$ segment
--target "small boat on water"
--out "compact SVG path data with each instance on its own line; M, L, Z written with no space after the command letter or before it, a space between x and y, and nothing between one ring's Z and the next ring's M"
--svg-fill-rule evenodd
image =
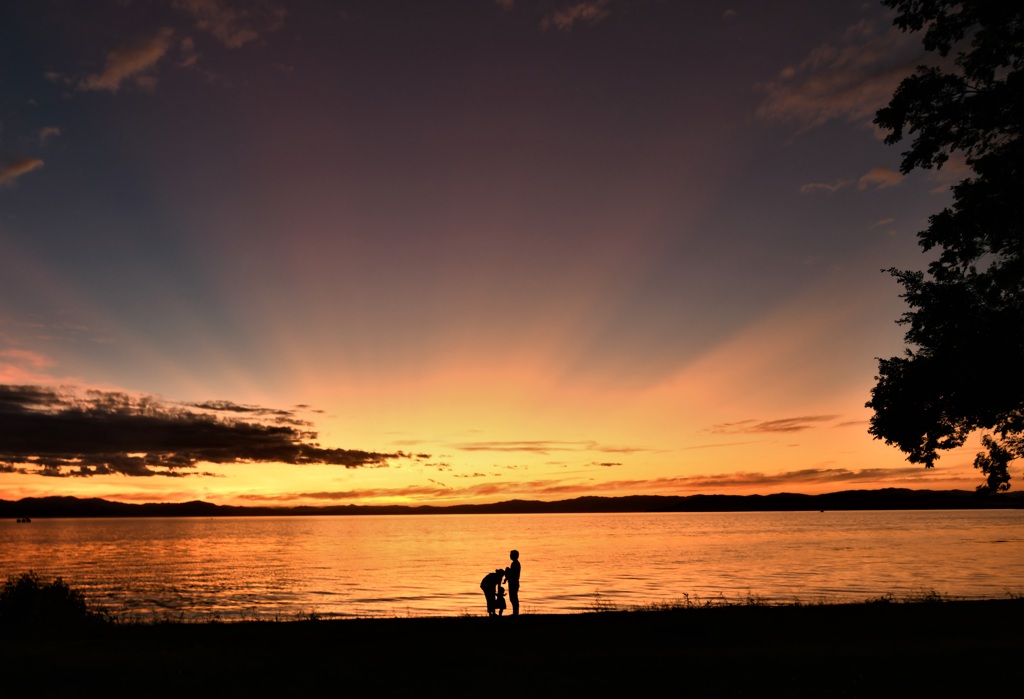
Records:
M31 523L31 519L30 518L26 516L27 517L20 517L16 519L17 523Z

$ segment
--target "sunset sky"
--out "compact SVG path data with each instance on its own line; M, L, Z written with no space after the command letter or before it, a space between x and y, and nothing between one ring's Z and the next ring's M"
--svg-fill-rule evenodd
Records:
M589 495L814 492L876 487L975 488L974 444L948 453L928 471L866 434L876 360L902 352L900 287L882 268L924 268L915 235L944 204L963 167L898 175L900 147L886 146L870 120L903 76L924 60L919 37L901 35L876 1L382 0L367 2L188 0L14 0L0 10L0 499L53 495L95 496L133 502L201 500L229 504L444 504Z

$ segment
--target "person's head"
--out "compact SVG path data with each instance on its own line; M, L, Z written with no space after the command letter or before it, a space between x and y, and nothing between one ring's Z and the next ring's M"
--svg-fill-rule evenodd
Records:
M510 554L510 559L514 561L519 559L519 554L518 550L511 550L509 556Z
M495 573L499 575L504 575L504 570L499 568L495 570Z

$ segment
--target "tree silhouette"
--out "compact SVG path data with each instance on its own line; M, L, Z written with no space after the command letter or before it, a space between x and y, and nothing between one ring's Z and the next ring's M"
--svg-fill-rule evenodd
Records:
M930 217L928 228L917 234L923 250L938 253L925 272L890 269L905 291L901 295L910 308L898 322L907 326L905 355L879 360L879 372L867 406L874 410L869 432L906 452L910 461L932 466L939 450L961 446L972 431L987 430L998 436L986 435L974 465L987 476L979 490L994 491L1009 489L1008 463L1024 454L1024 238L1024 4L995 0L882 0L899 13L893 23L905 32L924 31L923 46L938 56L937 65L920 67L900 84L888 105L876 113L875 123L887 131L886 144L912 138L911 147L902 153L901 171L939 168L952 156L961 156L972 174L953 188L953 205Z

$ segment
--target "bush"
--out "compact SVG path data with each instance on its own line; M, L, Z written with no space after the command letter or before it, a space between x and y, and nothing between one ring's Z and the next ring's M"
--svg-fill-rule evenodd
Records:
M104 615L90 611L82 593L70 587L59 577L48 583L41 581L37 574L30 572L17 577L9 577L0 592L0 629L39 630L63 629L82 626L90 622L104 619Z

